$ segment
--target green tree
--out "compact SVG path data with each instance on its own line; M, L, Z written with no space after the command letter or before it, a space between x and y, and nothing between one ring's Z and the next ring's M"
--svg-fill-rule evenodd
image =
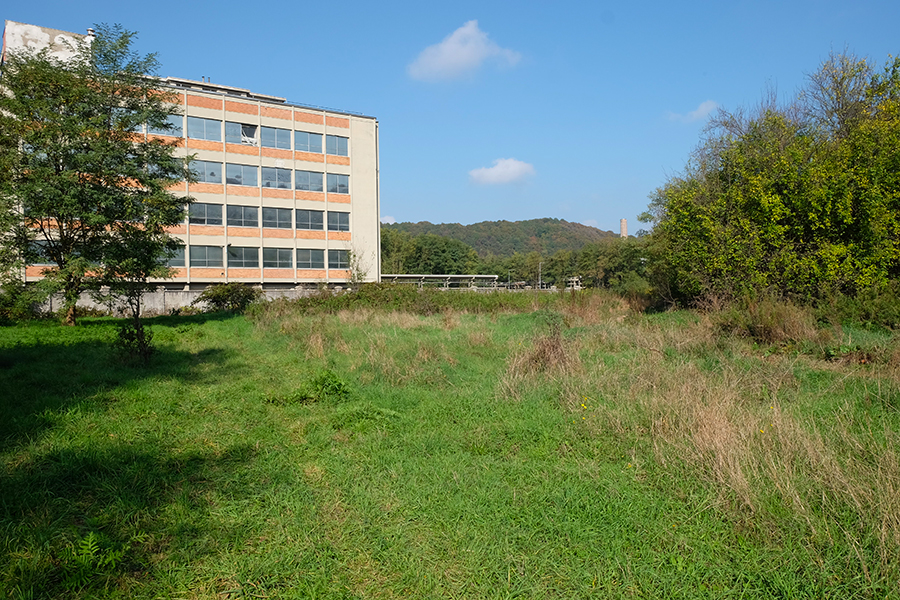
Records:
M834 292L854 295L864 290L881 287L897 277L900 266L900 97L900 63L895 59L878 75L867 62L848 55L831 56L809 79L808 85L792 102L780 106L773 100L764 102L754 114L724 113L711 122L707 137L692 156L684 174L669 181L651 197L650 209L642 219L654 223L652 248L665 274L656 281L667 281L683 300L709 294L734 297L772 291L807 301Z
M9 52L0 81L4 93L0 95L0 197L21 211L9 237L3 239L5 257L54 265L43 272L46 285L64 296L67 324L75 324L75 306L81 292L109 285L112 292L123 294L138 311L141 291L146 288L148 278L166 276L165 259L177 249L179 242L166 234L166 227L182 222L186 199L168 191L174 184L192 177L184 159L173 156L174 144L144 137L140 132L144 124L159 130L171 129L167 119L173 111L170 97L153 77L158 65L155 55L140 56L130 47L135 34L117 26L99 25L94 43L79 42L72 59L62 62L46 52Z

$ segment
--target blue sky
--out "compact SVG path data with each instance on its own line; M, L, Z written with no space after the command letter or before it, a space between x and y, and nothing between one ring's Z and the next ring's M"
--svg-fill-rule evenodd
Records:
M681 170L700 137L710 108L734 109L757 103L767 87L788 98L831 51L845 49L883 64L889 54L900 54L900 1L710 2L416 2L170 2L33 2L8 3L0 18L82 33L95 22L118 23L140 33L135 47L142 52L158 51L162 75L201 79L287 98L291 102L349 110L377 117L380 123L382 219L462 223L554 217L617 231L620 218L627 218L632 234L639 227L635 217L647 207L647 195Z

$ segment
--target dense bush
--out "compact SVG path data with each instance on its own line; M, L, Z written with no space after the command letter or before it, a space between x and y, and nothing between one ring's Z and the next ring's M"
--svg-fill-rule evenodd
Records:
M253 303L262 298L262 290L241 283L231 282L232 283L216 284L208 287L192 302L192 306L201 304L205 304L211 311L227 311L239 313L244 311Z

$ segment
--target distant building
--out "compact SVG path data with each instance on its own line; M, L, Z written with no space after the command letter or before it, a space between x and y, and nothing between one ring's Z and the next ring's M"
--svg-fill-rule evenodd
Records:
M171 117L174 132L142 131L141 135L176 140L180 153L196 155L193 165L199 180L196 184L178 186L177 192L189 194L195 201L185 222L170 231L185 244L183 253L168 263L176 270L175 278L160 282L171 288L200 289L211 283L237 281L273 289L309 284L346 282L350 277L350 255L366 281L378 281L380 273L378 120L373 117L290 103L283 98L208 82L168 77L161 81L177 98L176 109L183 114ZM93 36L91 29L87 36L6 20L1 58L10 50L51 48L51 53L64 60L73 54L66 43ZM39 279L43 266L26 267L27 280Z
M623 219L620 220L620 237L622 238L626 238L628 237L627 230L627 220L623 218Z

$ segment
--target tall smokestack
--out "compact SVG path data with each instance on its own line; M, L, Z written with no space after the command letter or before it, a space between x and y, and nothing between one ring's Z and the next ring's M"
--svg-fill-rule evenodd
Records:
M623 218L623 219L620 220L620 237L622 238L626 238L628 237L627 230L627 220Z

